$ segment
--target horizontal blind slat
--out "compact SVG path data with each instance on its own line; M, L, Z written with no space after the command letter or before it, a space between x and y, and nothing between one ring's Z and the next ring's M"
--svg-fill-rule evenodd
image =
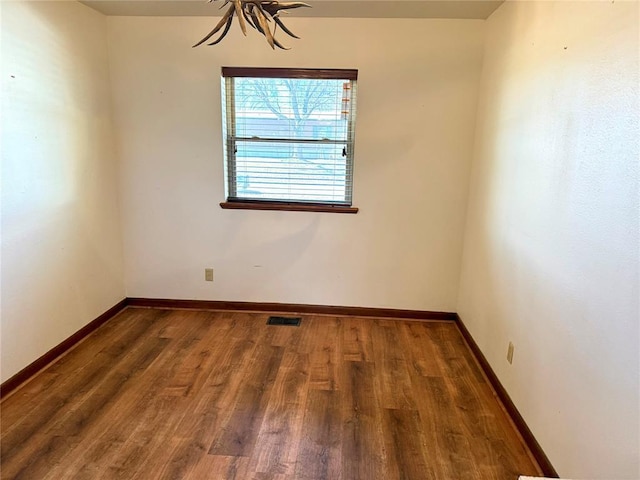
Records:
M241 142L272 143L300 143L323 144L342 144L347 142L347 139L339 139L319 138L315 139L311 138L306 139L304 138L283 138L271 137L267 138L254 136L255 137L231 137L231 139L237 142Z

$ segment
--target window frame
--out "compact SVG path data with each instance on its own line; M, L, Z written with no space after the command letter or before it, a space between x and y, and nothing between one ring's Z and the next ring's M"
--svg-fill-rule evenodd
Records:
M270 200L237 198L233 195L235 186L231 184L230 177L237 178L234 172L235 164L234 156L236 136L235 105L232 109L226 108L225 116L229 113L232 118L225 118L227 124L225 129L226 133L224 140L224 164L226 201L220 203L221 207L227 209L278 210L341 213L357 213L358 209L352 203L355 134L353 124L355 113L355 106L350 104L348 130L351 134L350 143L350 149L345 180L350 182L347 202L341 203L286 200ZM356 82L358 77L358 69L321 69L299 68L222 67L223 94L229 96L228 85L235 87L235 82L227 82L227 78L275 78L329 80L341 80ZM230 91L232 99L236 92Z

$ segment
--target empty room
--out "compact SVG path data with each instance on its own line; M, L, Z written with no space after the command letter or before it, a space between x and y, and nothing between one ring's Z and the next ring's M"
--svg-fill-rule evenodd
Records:
M1 216L0 297L1 328L0 473L1 479L512 480L542 478L640 480L640 2L615 0L307 0L176 0L4 1L0 1Z

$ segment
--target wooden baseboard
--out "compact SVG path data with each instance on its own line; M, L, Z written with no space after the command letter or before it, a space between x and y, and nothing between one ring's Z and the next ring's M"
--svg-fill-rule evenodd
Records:
M7 380L0 385L0 399L3 398L29 379L34 375L78 343L113 317L127 306L127 299L123 299L115 305L72 335L50 350Z
M127 298L127 305L135 307L189 309L212 310L245 311L310 314L321 314L328 315L394 318L421 320L435 320L456 321L457 317L456 313L429 311L393 309L389 308L375 308L340 306L311 305L301 304L222 301L184 300L138 298Z
M460 331L469 347L492 386L534 458L542 470L543 475L549 478L559 478L558 474L516 407L482 352L459 316L456 313L456 321Z

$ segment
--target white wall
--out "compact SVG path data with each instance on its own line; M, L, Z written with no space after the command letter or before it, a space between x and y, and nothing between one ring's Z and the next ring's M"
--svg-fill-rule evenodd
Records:
M124 298L122 254L110 109L105 16L75 2L2 2L1 32L2 82L2 274L1 311L2 347L1 362L4 381Z
M458 311L560 475L569 478L632 479L640 478L639 411L639 232L639 99L638 2L506 2L487 20L487 34ZM509 339L515 343L514 365L509 366L505 358Z
M304 40L287 42L294 50L273 52L256 31L244 38L236 25L220 46L191 48L218 20L210 18L108 17L114 111L121 163L123 222L127 295L143 297L284 302L455 311L467 191L482 54L483 21L463 20L304 19L291 17L286 22ZM220 66L280 66L360 69L355 167L354 205L360 208L358 215L222 210L218 205L224 198L220 94ZM215 283L204 282L204 267L215 268Z

